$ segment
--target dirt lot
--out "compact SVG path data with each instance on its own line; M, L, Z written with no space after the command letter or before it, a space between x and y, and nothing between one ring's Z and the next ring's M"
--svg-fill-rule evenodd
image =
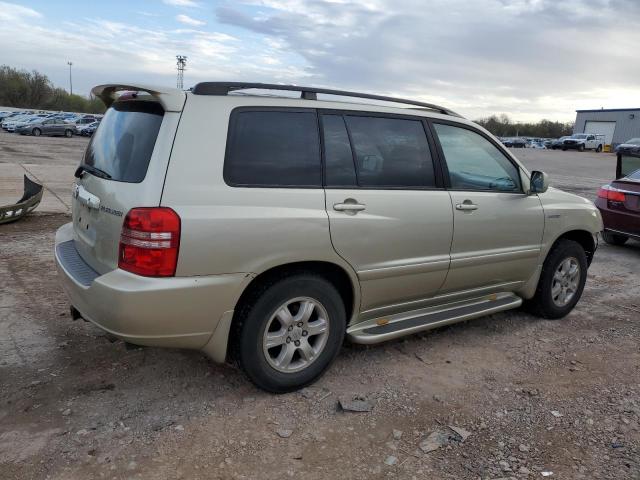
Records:
M71 321L66 300L56 280L52 251L54 230L69 219L62 213L35 215L0 229L0 479L173 478L440 479L544 478L542 472L553 472L552 479L640 479L640 242L623 247L600 246L592 266L583 299L571 315L562 321L542 321L519 311L503 313L373 347L346 345L333 367L315 386L300 392L275 397L257 390L234 367L214 365L198 352L148 348L132 349L119 340L114 342L91 324ZM614 156L586 153L516 150L530 168L545 169L556 186L590 197L613 174ZM0 133L0 167L15 162L43 165L70 179L85 142L81 140L21 138ZM360 395L374 406L369 413L348 413L337 408L338 397ZM441 432L449 444L426 454L418 446L431 432ZM460 426L472 434L462 443L447 426Z

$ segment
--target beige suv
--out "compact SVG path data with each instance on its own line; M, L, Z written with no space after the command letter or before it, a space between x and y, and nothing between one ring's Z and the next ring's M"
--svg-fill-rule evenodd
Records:
M316 380L335 358L345 337L355 343L371 344L517 307L525 302L532 311L547 319L567 316L580 298L602 224L598 210L587 200L549 187L544 172L529 172L487 131L445 108L425 103L358 93L280 85L207 82L186 91L137 85L102 85L93 90L109 107L75 174L72 221L57 231L55 253L60 276L76 317L82 317L123 340L135 344L200 349L218 363L234 357L257 386L275 393L293 390Z

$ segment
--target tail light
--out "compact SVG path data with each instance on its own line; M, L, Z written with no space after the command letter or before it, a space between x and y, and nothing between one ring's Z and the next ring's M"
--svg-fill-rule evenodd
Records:
M170 277L175 275L178 256L181 224L179 215L173 210L165 207L155 207L151 208L134 208L129 211L124 221L119 246L118 268L140 275L152 277Z
M598 194L599 198L607 199L608 201L621 202L625 202L625 195L624 193L609 185L604 185L599 189Z

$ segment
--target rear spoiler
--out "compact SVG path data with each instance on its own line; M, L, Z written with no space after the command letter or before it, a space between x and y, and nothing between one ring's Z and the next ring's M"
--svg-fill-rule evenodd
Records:
M179 89L174 88L153 86L142 84L123 84L116 83L100 85L95 87L91 90L92 94L101 99L108 108L116 99L116 92L127 91L134 91L145 92L156 98L158 102L162 105L165 111L170 111L177 112L182 111L185 102L186 96L185 92Z

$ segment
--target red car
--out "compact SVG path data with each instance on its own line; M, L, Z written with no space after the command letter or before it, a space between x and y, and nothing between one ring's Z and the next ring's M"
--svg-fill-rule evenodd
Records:
M602 235L605 242L615 245L623 245L630 237L640 241L640 155L619 153L617 159L616 180L600 188L595 204L600 211L603 219L604 227Z

